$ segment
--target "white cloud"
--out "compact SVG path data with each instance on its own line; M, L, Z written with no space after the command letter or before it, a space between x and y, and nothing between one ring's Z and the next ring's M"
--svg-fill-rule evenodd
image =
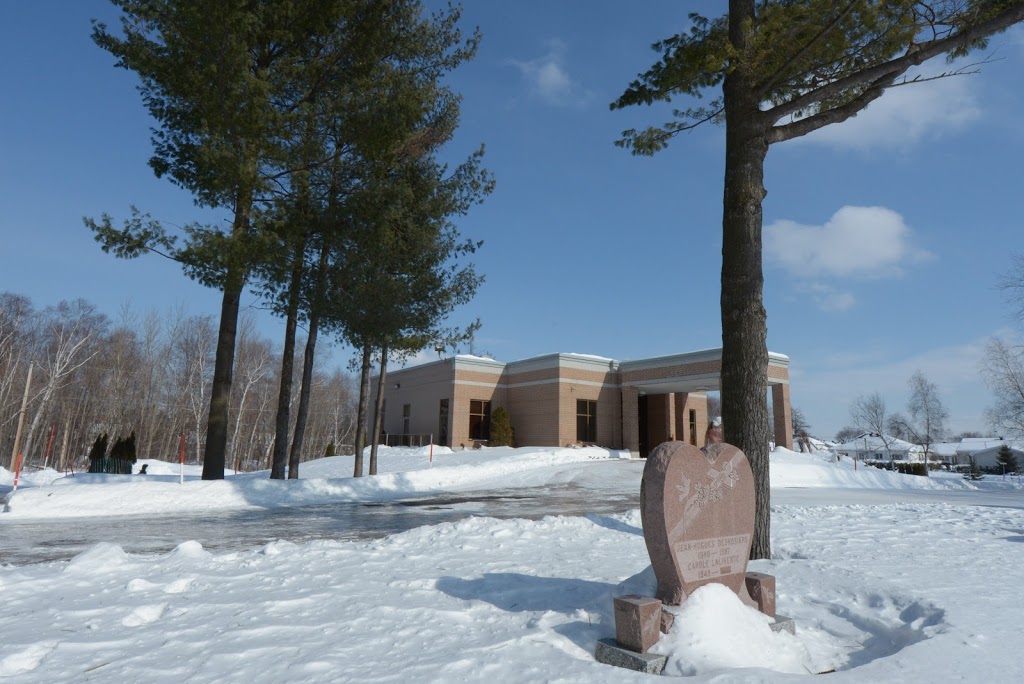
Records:
M911 230L899 213L883 207L864 207L846 206L839 209L823 226L804 225L785 219L776 221L765 227L764 234L766 256L769 261L779 266L796 278L812 279L824 277L843 278L874 278L899 276L905 265L932 258L930 253L913 245ZM835 303L842 304L852 305L852 299L842 299Z
M964 75L890 88L887 92L856 116L842 123L827 126L806 136L795 139L793 143L816 144L858 150L880 147L908 147L923 140L936 138L947 132L960 130L983 116L975 91L976 76ZM939 58L907 74L911 78L917 76L926 77L947 71L952 67Z
M826 311L844 311L854 307L856 300L852 293L840 291L826 284L816 282L809 285L806 289L819 309Z
M529 61L511 60L506 62L516 67L526 81L532 94L548 104L556 106L580 106L588 104L593 94L571 78L564 65L564 60L568 47L561 41L552 39L549 43L549 51L543 56Z

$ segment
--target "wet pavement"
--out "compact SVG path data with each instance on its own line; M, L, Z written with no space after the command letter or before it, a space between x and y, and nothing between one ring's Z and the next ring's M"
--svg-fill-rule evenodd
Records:
M255 548L280 538L298 543L321 539L346 540L377 538L418 527L476 516L537 519L549 515L575 515L622 512L640 507L636 481L623 483L621 490L595 492L572 482L560 485L525 489L480 491L459 495L445 495L383 503L342 503L313 506L221 512L182 516L129 516L20 521L4 521L0 526L0 563L23 564L69 559L99 542L112 542L131 553L166 553L184 541L197 540L209 551L225 552Z

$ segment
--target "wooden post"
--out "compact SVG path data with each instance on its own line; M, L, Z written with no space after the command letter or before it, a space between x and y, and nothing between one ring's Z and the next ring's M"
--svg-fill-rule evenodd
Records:
M16 438L11 460L11 470L15 471L21 445L23 428L26 415L29 392L32 376L33 366L30 362L24 393L16 434Z

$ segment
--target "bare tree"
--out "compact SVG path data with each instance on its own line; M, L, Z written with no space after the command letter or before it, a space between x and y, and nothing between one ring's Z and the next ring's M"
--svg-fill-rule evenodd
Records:
M877 392L869 396L860 396L850 405L850 415L856 427L862 431L878 437L883 443L891 468L893 461L891 447L896 439L887 433L888 425L888 415L885 399Z
M209 388L212 381L214 351L217 335L211 316L190 316L177 322L172 332L172 344L179 391L178 400L183 402L188 414L194 439L196 462L203 449L203 430L204 420L208 406Z
M853 426L844 426L835 434L835 440L840 443L844 443L853 440L864 432L860 428Z
M236 355L236 389L240 386L237 405L233 407L234 425L228 447L228 461L235 470L240 469L240 458L238 454L238 438L248 406L246 401L251 399L260 383L272 374L271 363L272 348L270 343L256 337L254 318L250 315L244 315L241 322ZM258 412L254 421L259 422Z
M167 313L136 316L125 309L112 331L106 319L85 302L71 302L37 312L27 297L0 292L0 443L12 453L30 361L34 368L25 433L32 432L31 440L23 440L26 462L38 461L45 450L43 466L78 467L98 433L123 436L134 430L139 438L142 458L175 458L182 432L189 434L190 451L202 452L202 425L209 396L213 327L208 318L192 316L181 308ZM270 362L276 352L271 342L259 336L252 323L243 321L238 347L236 391L231 403L231 460L243 468L266 467L264 455L272 442L276 378ZM308 453L320 457L330 442L350 444L355 423L355 398L351 376L336 370L331 374L314 367L311 372L307 435Z
M937 386L926 377L921 370L916 370L908 381L911 394L907 406L909 419L906 423L907 430L912 437L911 441L924 447L925 476L928 476L928 455L932 444L941 440L945 433L945 423L949 416L948 411L941 400Z
M994 395L994 404L986 410L986 419L1000 433L1013 438L1024 438L1024 347L1012 345L1000 338L994 338L987 345L982 363L982 374L986 383Z
M1005 299L1012 309L1012 316L1020 323L1024 323L1024 253L1016 253L1011 257L1012 263L1011 269L1000 276L997 282L997 288L1003 291Z
M105 317L95 312L95 308L85 300L79 299L71 302L64 301L45 311L43 324L46 338L41 364L44 380L38 395L39 402L36 406L33 418L26 432L23 451L31 459L34 438L40 423L56 391L70 375L87 363L97 354L97 348L91 344L107 324Z

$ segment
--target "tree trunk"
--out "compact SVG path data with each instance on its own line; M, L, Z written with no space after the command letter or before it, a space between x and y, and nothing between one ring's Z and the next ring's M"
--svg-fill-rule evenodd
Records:
M294 354L303 260L305 249L305 239L296 247L288 297L286 327L278 403L276 418L271 479L284 479L286 465L288 461L288 442L290 421L291 390L293 378Z
M356 431L354 442L354 477L361 477L363 473L363 452L365 445L370 371L372 350L369 344L364 344L362 354L360 385L357 414Z
M306 425L311 391L314 356L318 329L318 316L315 312L310 315L309 331L304 353L304 360L301 386L290 456L288 478L293 479L298 478L299 464L301 460L301 453Z
M71 423L70 419L65 419L62 436L59 459L59 465L58 470L61 472L66 472L67 466L67 457L69 437L70 435Z
M207 425L207 436L204 453L202 479L207 480L224 479L229 404L233 373L233 367L238 315L241 295L244 284L244 275L236 265L230 269L226 279L222 302L208 420Z
M309 314L309 329L304 354L302 381L289 463L289 479L298 478L299 466L310 401L315 350L318 332L318 325L329 256L329 251L324 244L321 249L315 290Z
M381 354L381 363L376 396L374 420L374 429L372 437L369 470L369 475L377 475L377 454L379 443L379 439L382 428L383 415L385 402L383 397L386 377L386 365L388 349L386 344L382 347Z
M766 315L763 302L762 239L762 202L766 194L763 182L764 163L768 149L767 131L750 77L739 64L726 78L723 85L726 114L726 154L723 208L723 255L721 293L722 339L721 399L725 440L741 449L749 459L753 473L756 497L754 534L750 557L754 559L770 558L770 526L769 433L768 429ZM730 0L729 40L740 53L746 48L748 31L754 14L754 0Z

